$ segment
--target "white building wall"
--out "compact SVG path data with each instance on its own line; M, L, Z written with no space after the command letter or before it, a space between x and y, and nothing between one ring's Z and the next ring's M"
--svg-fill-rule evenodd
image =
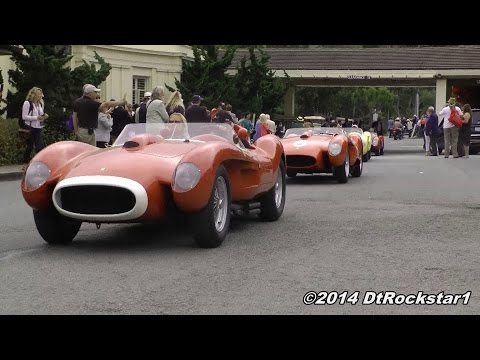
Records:
M15 90L8 82L8 70L16 68L15 67L14 62L10 60L10 55L1 55L0 58L0 69L2 74L3 80L3 88L2 95L3 99L6 99L8 90L15 92Z
M133 78L138 76L147 78L146 84L146 91L151 91L155 86L160 85L165 86L165 83L171 87L175 87L174 79L179 78L182 70L182 59L193 59L193 54L190 46L182 45L76 45L72 46L73 57L71 65L72 68L82 65L84 60L90 63L96 63L94 56L94 50L113 67L111 72L104 83L100 84L102 92L102 99L107 100L113 98L117 100L121 99L127 93L127 100L132 103L132 86ZM170 95L167 89L166 94L166 99Z
M71 69L83 65L83 60L90 64L98 64L94 56L94 50L108 63L113 67L110 74L104 82L100 85L102 100L121 99L125 93L128 101L132 103L132 83L135 76L147 77L147 84L146 91L150 91L157 85L165 86L166 82L170 87L175 87L174 77L179 79L182 69L182 59L193 59L193 53L191 47L186 45L72 45L72 57L70 64ZM6 97L8 90L15 91L8 83L8 70L16 67L8 55L2 55L0 59L0 67L4 81L3 97ZM170 94L166 89L166 100Z

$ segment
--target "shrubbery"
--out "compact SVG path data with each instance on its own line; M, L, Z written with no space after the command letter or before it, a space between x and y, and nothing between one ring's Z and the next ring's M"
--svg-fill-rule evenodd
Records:
M7 165L18 164L22 163L24 151L25 151L26 143L18 134L18 119L5 119L0 117L0 166ZM74 135L53 126L48 127L48 124L43 130L43 137L44 145L47 146L55 142L65 140L74 140ZM32 151L32 157L34 154Z
M20 164L22 161L23 155L25 148L25 142L21 140L18 134L18 125L17 120L13 119L5 119L0 117L0 166L5 165L16 164Z

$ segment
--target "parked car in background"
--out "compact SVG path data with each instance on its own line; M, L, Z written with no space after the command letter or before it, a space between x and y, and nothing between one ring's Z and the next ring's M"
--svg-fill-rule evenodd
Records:
M472 109L472 119L471 132L470 149L470 153L473 154L477 154L480 150L480 109Z

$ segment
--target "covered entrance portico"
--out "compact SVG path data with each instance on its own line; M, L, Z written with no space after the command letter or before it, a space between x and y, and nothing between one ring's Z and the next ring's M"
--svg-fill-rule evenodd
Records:
M379 74L365 75L365 71L360 75L340 75L336 74L322 75L316 74L309 78L306 73L299 77L295 77L296 74L287 73L291 78L293 84L285 96L284 111L286 116L293 116L296 114L295 109L295 90L299 87L404 87L427 88L435 88L436 91L435 104L432 104L438 111L444 107L447 99L451 96L455 96L460 103L469 103L474 107L480 107L480 85L478 79L480 79L480 70L472 71L464 71L461 75L458 70L453 74L448 73L442 74L437 73L433 74L423 73L413 77L411 71L407 74Z
M347 48L310 48L306 49L278 48L269 48L264 50L270 55L269 66L275 72L275 76L284 77L284 70L292 81L292 85L285 97L284 112L285 116L295 116L295 89L302 86L323 87L354 87L358 86L375 87L434 87L436 91L435 107L438 112L443 107L450 96L455 96L460 104L469 103L474 107L480 107L480 46L461 45L459 46L423 46L401 47ZM232 67L245 55L247 51L237 50Z

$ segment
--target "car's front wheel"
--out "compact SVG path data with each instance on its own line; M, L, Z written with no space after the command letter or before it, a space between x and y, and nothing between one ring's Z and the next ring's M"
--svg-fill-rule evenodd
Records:
M47 209L33 210L34 220L38 231L45 241L50 244L70 244L77 234L81 226L82 222L74 219L68 218L62 215L52 206Z
M200 247L205 248L214 248L220 246L226 237L230 223L231 213L231 194L228 173L222 164L217 170L210 199L206 207L198 213L191 215L193 231L195 240Z
M349 175L350 166L349 165L349 159L348 154L345 159L345 163L341 166L337 167L335 167L333 172L335 177L339 183L347 183Z
M274 221L278 219L282 214L284 209L286 189L285 166L284 162L280 161L276 180L274 186L262 197L261 202L261 211L260 216L263 220L270 221Z

